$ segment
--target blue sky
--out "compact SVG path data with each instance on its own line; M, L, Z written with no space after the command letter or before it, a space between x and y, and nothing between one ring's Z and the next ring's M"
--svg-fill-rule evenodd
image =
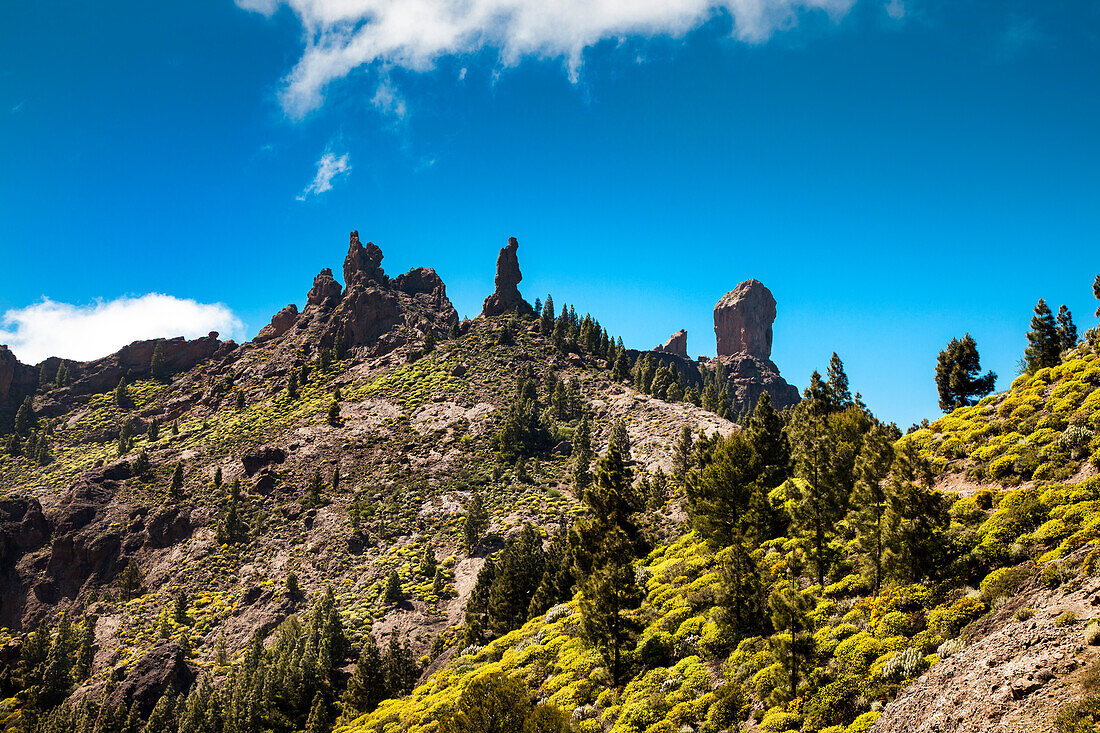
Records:
M391 275L419 265L436 267L461 315L475 315L492 286L496 251L517 235L527 299L546 294L590 312L631 347L648 348L686 327L691 354L714 354L711 306L739 281L756 276L779 300L773 357L788 380L800 386L837 351L873 411L904 426L937 413L932 371L937 351L952 337L972 332L987 366L1010 382L1036 298L1069 305L1082 329L1095 324L1090 285L1100 263L1100 10L1095 2L868 0L481 0L460 6L441 0L390 5L376 0L197 0L188 3L19 1L0 4L0 263L0 338L29 360L40 353L113 351L115 339L219 329L248 338L288 301L300 304L320 267L339 269L351 228L381 246Z

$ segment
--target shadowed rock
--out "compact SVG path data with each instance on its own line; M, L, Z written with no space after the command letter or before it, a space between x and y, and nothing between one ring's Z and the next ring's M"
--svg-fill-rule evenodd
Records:
M497 270L495 280L495 292L484 300L482 315L493 316L509 312L517 312L523 314L532 313L532 307L522 297L517 286L522 279L517 256L518 242L515 237L511 237L507 246L501 249L497 261Z

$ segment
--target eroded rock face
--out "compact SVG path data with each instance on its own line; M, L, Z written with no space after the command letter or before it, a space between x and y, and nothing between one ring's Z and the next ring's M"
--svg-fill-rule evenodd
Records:
M166 690L170 689L179 694L189 689L195 680L195 671L187 662L185 650L177 643L163 639L133 665L117 688L112 692L104 709L113 709L120 706L125 711L134 703L143 719L147 717Z
M672 354L684 358L688 358L687 349L687 331L682 329L672 335L663 345L655 347L652 351L663 353Z
M293 303L286 306L273 316L271 322L260 331L254 340L255 343L260 343L272 340L281 336L289 330L297 321L299 314L297 306Z
M37 370L33 367L22 364L6 346L0 344L0 421L9 413L14 414L25 395L33 393L37 385Z
M343 268L345 285L349 290L355 283L373 281L380 283L385 283L387 279L381 268L383 254L380 248L369 241L365 246L360 243L358 232L353 230L350 234L349 251L345 259Z
M495 292L486 298L483 304L483 315L493 316L509 312L531 313L532 308L522 297L517 287L522 278L517 258L518 242L515 237L511 237L507 246L501 249L497 261L497 270L495 280Z
M331 305L340 299L342 291L341 286L335 281L330 268L323 268L315 278L313 285L307 296L307 305L321 306L326 304Z
M773 338L772 325L776 316L776 302L770 290L757 280L751 279L741 283L719 300L714 309L714 326L717 342L717 353L719 357L745 354L765 360L770 359Z

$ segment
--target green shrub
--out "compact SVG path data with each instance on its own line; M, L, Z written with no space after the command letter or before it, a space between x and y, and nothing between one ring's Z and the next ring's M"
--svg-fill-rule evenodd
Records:
M997 598L1012 596L1032 573L1034 569L1028 562L1014 567L999 568L991 572L981 581L980 590L982 599L988 603Z
M938 607L929 613L929 628L935 631L945 638L951 638L957 636L961 629L983 613L987 606L980 600L964 596L947 605Z
M1071 611L1067 611L1054 618L1054 625L1060 628L1070 626L1077 623L1077 616L1075 612Z
M1100 621L1094 620L1087 625L1085 629L1085 635L1086 643L1093 646L1100 645Z
M869 733L875 723L881 715L881 712L876 711L872 711L861 714L847 729L845 733Z

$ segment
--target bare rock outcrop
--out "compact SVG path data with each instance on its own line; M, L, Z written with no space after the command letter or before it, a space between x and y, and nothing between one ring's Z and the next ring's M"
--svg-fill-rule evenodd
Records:
M260 331L253 341L256 343L261 343L275 339L281 336L294 326L299 316L299 312L297 306L293 303L286 306L273 316L271 322Z
M330 268L323 268L316 277L312 287L307 295L307 305L322 306L332 306L341 298L342 288L335 280Z
M170 688L176 695L187 691L196 680L196 672L187 661L186 651L174 641L161 640L131 667L122 681L111 693L104 707L109 710L118 707L125 711L135 704L142 718L147 718L163 694Z
M484 300L482 315L493 316L511 312L526 314L532 312L532 306L524 300L517 287L522 278L517 257L518 242L515 237L511 237L506 247L501 249L497 261L497 270L495 278L495 292Z
M662 345L655 347L653 351L661 353L672 354L686 359L688 358L687 347L687 331L682 329L675 333Z
M0 424L3 424L3 418L10 413L14 413L25 396L32 393L37 385L37 370L33 367L21 363L6 345L0 345Z
M374 281L383 285L387 279L381 267L383 256L381 249L372 242L362 245L357 231L351 231L350 236L349 251L345 259L343 267L345 286L350 289L353 285L362 282Z
M741 283L733 290L727 293L719 300L714 309L714 328L717 341L717 353L719 357L745 354L766 360L770 358L773 338L772 325L776 316L776 302L770 290L757 280L751 279Z
M960 638L962 650L941 661L899 691L872 728L872 733L984 733L988 731L1053 731L1052 719L1055 712L1082 695L1075 672L1096 657L1087 650L1083 621L1095 617L1100 600L1100 579L1085 575L1052 590L1035 575L1019 591L966 629ZM1063 562L1063 567L1081 561L1090 549L1084 548ZM1075 614L1080 621L1068 625L1058 620L1067 613ZM1022 615L1020 609L1033 609Z

